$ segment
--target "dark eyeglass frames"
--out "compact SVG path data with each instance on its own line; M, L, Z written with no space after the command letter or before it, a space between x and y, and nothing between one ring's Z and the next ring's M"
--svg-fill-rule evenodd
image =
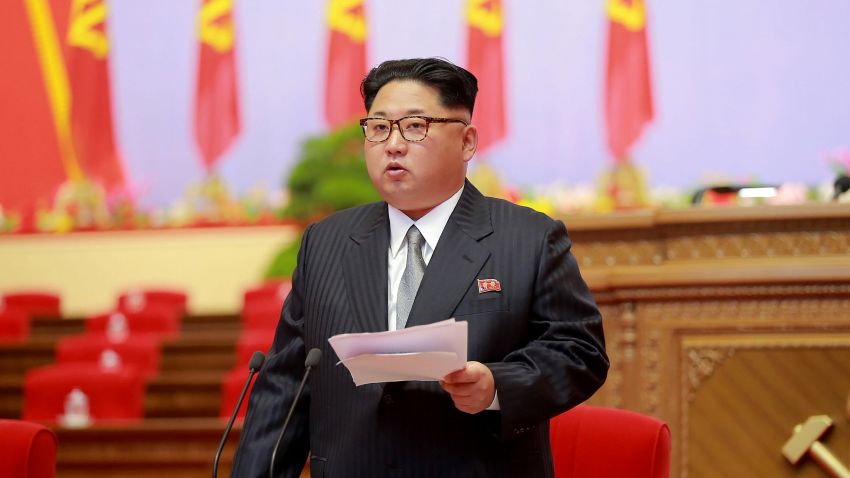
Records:
M398 124L400 134L406 141L417 142L424 140L427 136L428 129L431 123L460 123L468 127L468 123L462 120L447 118L437 118L417 115L403 117L396 120L391 120L384 118L363 118L359 122L363 129L364 135L367 141L372 142L384 142L390 137L393 126Z

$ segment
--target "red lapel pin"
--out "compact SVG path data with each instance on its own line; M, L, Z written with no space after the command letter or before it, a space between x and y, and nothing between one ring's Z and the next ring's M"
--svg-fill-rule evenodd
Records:
M501 291L501 286L499 280L495 279L477 279L479 294L487 293L488 292Z

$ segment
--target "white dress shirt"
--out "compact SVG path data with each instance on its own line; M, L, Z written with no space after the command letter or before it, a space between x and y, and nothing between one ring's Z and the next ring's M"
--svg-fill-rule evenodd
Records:
M407 260L407 244L406 235L410 227L415 224L425 240L422 246L422 252L424 261L427 266L443 231L459 199L463 188L415 222L403 212L392 206L388 206L388 211L390 226L390 237L388 261L388 330L397 330L397 314L396 307L398 291Z
M406 266L407 254L407 244L406 235L411 225L416 225L425 240L422 246L422 252L424 261L427 266L445 227L460 198L463 188L416 221L414 221L404 213L391 205L387 206L390 226L390 238L388 256L388 330L397 330L397 295L403 273ZM499 410L498 398L497 393L487 410Z

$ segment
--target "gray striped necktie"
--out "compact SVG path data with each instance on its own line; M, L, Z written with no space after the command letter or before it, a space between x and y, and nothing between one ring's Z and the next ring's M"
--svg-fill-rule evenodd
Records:
M412 225L406 234L407 246L407 255L406 266L400 282L397 298L397 316L396 329L399 330L404 328L407 322L409 314L426 267L422 254L422 244L424 239L421 233L415 225Z

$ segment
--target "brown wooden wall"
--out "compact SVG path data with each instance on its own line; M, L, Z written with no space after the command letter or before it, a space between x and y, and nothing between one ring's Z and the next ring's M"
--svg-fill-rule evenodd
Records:
M606 336L613 365L607 383L590 403L631 409L662 418L669 423L673 436L673 476L688 477L738 476L826 476L808 459L795 469L780 454L795 425L812 415L829 414L835 422L835 429L822 440L846 464L850 463L850 419L847 408L850 397L850 207L826 205L822 206L625 213L611 217L565 218L584 274L604 312Z

